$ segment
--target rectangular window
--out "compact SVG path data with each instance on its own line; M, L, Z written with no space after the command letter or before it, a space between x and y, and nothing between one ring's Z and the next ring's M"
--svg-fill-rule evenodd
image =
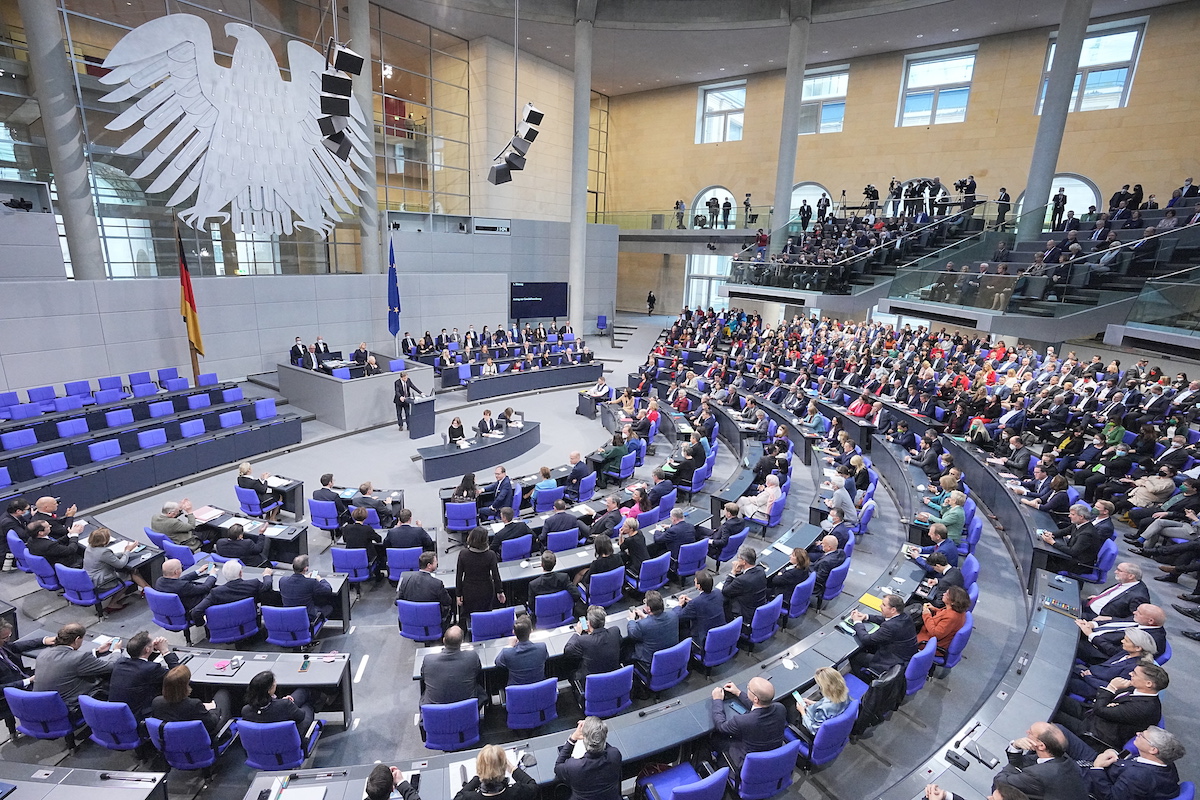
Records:
M700 88L700 111L697 135L697 143L709 143L742 140L746 94L746 83L740 82L733 84L725 84Z
M1085 39L1080 57L1079 68L1074 84L1069 112L1121 108L1127 105L1135 64L1139 54L1144 25L1129 26L1126 21L1123 27L1115 29L1110 27L1090 33ZM1045 69L1037 104L1037 114L1041 113L1050 72L1056 52L1056 40L1049 43Z
M975 59L975 52L951 54L908 59L897 124L902 127L961 122L965 120Z
M848 80L848 69L841 69L805 78L802 90L802 103L800 111L800 134L832 133L841 131L845 112L845 102Z

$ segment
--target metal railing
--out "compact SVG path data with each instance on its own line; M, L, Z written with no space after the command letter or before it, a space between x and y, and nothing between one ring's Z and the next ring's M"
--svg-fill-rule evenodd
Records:
M620 230L686 230L716 233L733 232L738 231L750 235L759 228L770 231L772 211L769 206L751 206L748 213L744 206L737 206L730 212L727 227L724 223L722 211L717 213L715 226L710 224L710 215L706 213L694 213L689 209L614 211L589 213L588 220L593 223L617 225Z

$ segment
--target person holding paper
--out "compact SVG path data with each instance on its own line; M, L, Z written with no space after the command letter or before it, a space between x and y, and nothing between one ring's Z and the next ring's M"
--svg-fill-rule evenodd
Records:
M487 745L480 750L476 760L475 777L464 783L463 787L455 796L454 800L526 800L537 800L539 793L538 784L521 767L510 764L507 753L498 745ZM511 772L512 778L511 783L507 776Z
M237 485L242 488L254 490L258 495L260 504L264 507L275 502L277 495L267 482L271 474L265 471L257 480L253 477L251 463L247 461L240 464ZM278 518L279 506L266 514L265 518L269 521L274 521Z
M580 721L565 743L560 746L555 766L555 775L571 792L569 800L619 800L622 774L622 755L616 747L607 744L607 724L598 717L592 716Z
M101 527L94 530L89 534L83 556L83 567L87 572L98 592L103 592L132 580L138 590L129 589L129 593L141 594L149 585L140 573L129 568L128 563L133 550L139 546L136 542L131 541L118 545L116 551L111 545L111 533L109 529ZM113 597L109 607L117 610L121 609L120 597Z

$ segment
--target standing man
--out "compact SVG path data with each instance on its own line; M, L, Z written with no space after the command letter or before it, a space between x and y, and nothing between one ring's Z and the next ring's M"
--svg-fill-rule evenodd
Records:
M715 197L711 197L706 203L708 211L708 227L714 229L716 228L718 215L720 210L720 201Z
M1064 187L1060 187L1057 193L1053 196L1051 201L1052 207L1052 212L1050 228L1053 231L1057 231L1062 222L1067 202L1067 198Z
M733 206L731 197L727 197L721 207L722 211L722 228L727 229L729 228L729 217Z
M750 219L752 208L751 193L746 193L743 203L744 211L744 221L743 219L744 227L750 227Z
M808 227L812 218L813 210L806 200L802 200L802 202L798 212L803 232L807 232Z
M405 573L398 587L398 599L410 602L437 602L441 608L442 626L444 630L449 626L453 604L445 585L434 574L438 565L437 555L435 551L423 551L418 558L418 570Z
M818 222L823 222L827 215L830 204L830 200L826 194L823 191L817 201L817 216Z
M654 291L650 290L647 297L648 315L653 315L655 306L657 301Z
M1011 198L1005 187L1001 187L996 200L997 215L996 220L996 231L1002 231L1006 230L1006 217L1011 208Z
M407 371L401 371L394 385L394 402L396 409L398 428L402 432L408 421L412 399L417 396L423 396L422 392L416 387L408 376Z

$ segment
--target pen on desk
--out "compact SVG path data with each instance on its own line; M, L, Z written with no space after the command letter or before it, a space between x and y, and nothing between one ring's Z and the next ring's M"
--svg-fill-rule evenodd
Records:
M639 712L638 716L643 717L677 706L682 705L682 700L676 700L654 709L644 710Z

